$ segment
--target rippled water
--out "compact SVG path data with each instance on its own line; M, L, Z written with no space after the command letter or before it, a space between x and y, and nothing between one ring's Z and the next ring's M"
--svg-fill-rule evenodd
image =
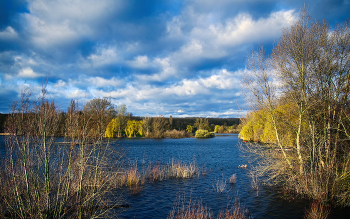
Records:
M186 200L194 200L201 201L203 205L212 210L213 214L217 215L221 209L224 209L238 198L240 201L241 205L245 207L253 218L303 218L305 210L309 205L308 201L299 200L287 201L281 198L272 188L266 187L260 187L258 194L251 186L251 182L248 175L250 166L248 161L249 157L244 156L237 146L240 141L237 135L226 135L208 139L185 138L181 139L122 139L110 141L111 146L117 149L121 148L125 151L130 163L137 164L139 169L151 163L166 164L173 158L187 163L195 161L198 166L206 170L206 174L196 177L188 179L168 179L160 182L146 183L142 190L138 193L133 195L127 190L118 190L114 192L122 195L125 203L131 204L129 208L117 215L121 218L166 218L169 214L179 197L185 197ZM225 192L221 194L214 191L213 187L218 179L222 180L223 178L227 180L227 187ZM341 209L339 210L335 209L332 212L332 218L348 218L347 210ZM232 174L237 174L237 182L231 186L228 181ZM4 149L2 137L0 135L0 155L4 155ZM242 164L248 164L248 169L242 169L237 167Z
M187 163L195 160L199 167L205 167L207 174L190 179L171 179L160 182L146 184L143 190L138 195L125 194L126 200L130 205L130 209L120 215L120 217L127 218L166 218L178 198L185 196L187 200L191 199L201 201L203 205L212 210L214 215L217 215L221 209L225 209L228 205L233 203L237 197L243 206L248 209L249 213L255 218L302 218L306 202L295 202L291 203L281 199L271 190L264 188L260 188L259 193L252 189L250 178L248 177L249 165L247 169L241 169L237 166L248 163L247 159L238 148L236 144L240 141L237 135L226 135L208 139L197 139L193 138L177 139L125 139L113 142L112 144L127 148L127 157L132 160L138 160L138 168L144 163L166 163L173 158L178 159ZM215 192L213 187L217 180L222 180L223 178L227 180L227 190L221 194ZM237 174L237 183L232 185L228 183L229 177L233 174Z

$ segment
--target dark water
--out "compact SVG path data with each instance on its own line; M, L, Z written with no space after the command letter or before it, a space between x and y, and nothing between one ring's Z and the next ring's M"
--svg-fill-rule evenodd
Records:
M126 202L130 203L130 208L119 216L125 218L166 218L173 207L175 202L181 197L185 197L187 201L191 199L201 201L203 205L212 210L214 215L217 215L221 209L225 209L230 204L234 203L235 199L239 199L242 206L248 209L250 215L255 218L303 218L304 212L308 204L306 201L295 201L291 202L281 199L273 190L266 188L260 188L258 195L256 190L252 189L250 179L248 175L249 169L241 169L237 166L248 163L247 159L237 147L239 140L237 135L231 135L227 136L219 136L209 139L196 139L192 138L178 139L163 139L159 140L151 139L123 139L112 143L127 148L127 157L134 161L137 160L139 169L143 163L166 163L173 158L189 163L195 159L196 164L200 167L204 167L207 171L206 175L188 179L171 179L160 182L146 184L143 190L138 195L125 194ZM223 180L223 178L227 180L227 186L226 191L221 194L215 192L213 187L217 180ZM229 177L233 174L237 174L237 183L232 185L228 183Z
M221 209L225 209L237 199L239 199L241 205L247 209L251 217L256 218L303 218L305 210L309 205L308 201L298 200L288 201L281 198L279 194L271 188L261 186L258 193L251 186L251 181L248 175L250 166L248 161L249 157L244 156L237 146L240 141L237 135L224 135L209 139L197 139L193 138L175 139L128 139L114 140L110 141L112 147L121 148L126 151L126 155L130 163L137 164L139 170L150 163L157 164L167 164L172 158L188 163L195 160L198 167L206 169L206 174L196 177L188 179L168 179L160 182L146 183L140 192L133 195L127 190L118 190L114 192L122 195L125 203L131 204L129 208L119 214L119 218L166 218L174 206L175 202L184 197L187 201L192 200L200 201L205 206L212 211L213 215L217 215ZM332 218L350 218L349 209L332 209ZM217 180L222 180L227 179L227 186L225 192L221 194L215 192L213 188ZM4 157L5 150L2 136L0 136L0 156ZM237 174L237 180L235 184L229 185L229 177L233 174ZM248 164L248 169L242 169L237 167L242 164Z

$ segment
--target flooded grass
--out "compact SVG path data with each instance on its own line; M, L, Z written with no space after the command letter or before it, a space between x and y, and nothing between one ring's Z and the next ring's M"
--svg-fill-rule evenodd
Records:
M212 210L207 207L203 205L201 201L194 201L193 202L191 198L188 202L183 198L176 202L172 210L166 219L215 219L213 218L220 219L243 219L248 218L246 210L241 206L240 202L236 200L236 202L231 206L221 210L217 216L214 216Z

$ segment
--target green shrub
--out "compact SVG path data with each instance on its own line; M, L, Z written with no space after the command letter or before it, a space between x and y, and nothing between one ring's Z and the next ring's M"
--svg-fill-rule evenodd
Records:
M195 136L197 138L211 138L215 136L215 135L207 130L204 130L200 129L196 131Z

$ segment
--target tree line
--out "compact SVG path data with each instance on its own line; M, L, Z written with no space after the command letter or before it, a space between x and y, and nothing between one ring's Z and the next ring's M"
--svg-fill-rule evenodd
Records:
M195 132L199 130L207 130L208 132L225 133L232 133L237 132L238 124L240 120L232 118L228 119L206 118L174 118L171 116L167 118L161 115L154 117L135 117L127 115L125 105L117 108L117 114L106 127L105 137L109 138L114 137L139 137L162 138L166 137L175 138L186 137L190 136ZM223 125L210 124L209 121L222 123ZM234 124L227 127L227 123Z

